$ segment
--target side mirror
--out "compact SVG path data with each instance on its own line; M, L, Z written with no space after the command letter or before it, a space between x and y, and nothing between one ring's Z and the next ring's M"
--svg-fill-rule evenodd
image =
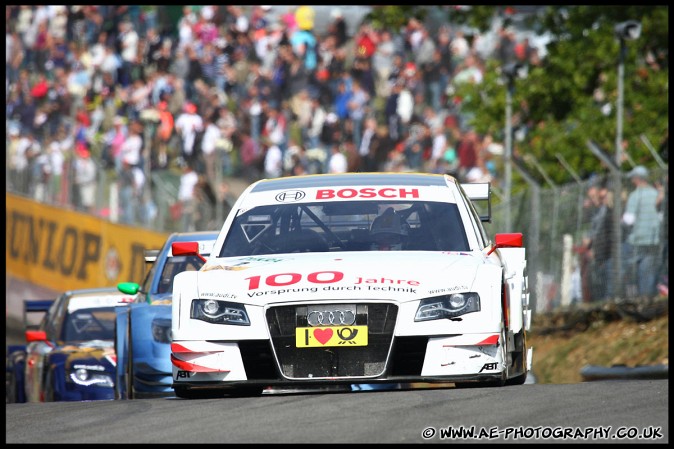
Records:
M33 330L26 330L25 333L26 340L28 343L42 341L46 342L47 340L47 336L45 331Z
M495 235L495 244L489 251L486 255L489 255L498 248L518 247L518 248L523 246L523 233L502 233Z
M198 242L173 242L171 248L172 256L179 256L184 255L188 256L191 255L199 257L202 261L206 262L206 260L199 252L199 246Z
M130 295L136 295L140 289L140 285L138 283L130 282L124 282L122 283L118 283L117 285L117 289L121 292Z

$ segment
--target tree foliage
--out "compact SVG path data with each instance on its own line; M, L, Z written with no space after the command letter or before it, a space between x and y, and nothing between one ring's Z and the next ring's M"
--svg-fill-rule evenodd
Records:
M656 148L668 134L668 6L606 6L598 5L564 6L496 6L484 5L431 7L427 6L398 5L375 7L369 19L377 26L399 29L412 17L422 20L440 11L447 23L469 27L484 32L489 31L495 17L500 18L504 26L514 25L552 36L546 47L547 54L538 66L529 66L527 78L514 80L513 103L514 128L519 131L513 141L513 155L533 155L554 181L561 184L572 181L571 175L561 168L556 154L560 154L582 178L607 171L601 161L588 150L586 142L591 139L598 143L613 161L616 153L619 41L614 32L615 25L626 20L637 20L642 26L640 38L627 42L624 64L623 139L626 143L625 150L637 164L653 166L653 157L640 139L643 133ZM462 113L471 118L470 125L482 134L490 133L497 139L504 140L506 87L499 63L494 59L485 62L485 77L480 85L465 84L457 87L454 100L460 101Z
M554 181L560 184L573 181L570 174L561 169L556 154L561 154L582 177L607 170L585 145L588 139L596 141L613 161L616 147L616 111L618 67L620 43L614 32L615 24L628 20L637 20L642 26L640 38L626 42L626 55L624 59L624 91L623 138L627 143L626 150L636 164L655 165L652 156L640 139L642 133L657 147L668 134L668 6L550 6L532 16L531 29L549 32L552 36L546 56L539 65L529 67L527 78L514 80L513 101L513 116L522 118L513 125L526 131L525 138L513 140L513 155L529 154L534 156ZM493 59L486 62L485 79L480 85L460 85L455 93L462 99L461 110L474 118L470 125L478 131L503 139L506 88L500 65ZM496 7L490 7L495 15L503 12ZM483 9L478 16L484 18L487 14ZM479 28L485 29L485 21Z

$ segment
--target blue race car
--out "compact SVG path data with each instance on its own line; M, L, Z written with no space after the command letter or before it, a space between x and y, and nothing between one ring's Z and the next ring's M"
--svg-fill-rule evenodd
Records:
M116 357L114 346L115 309L124 307L132 300L131 296L121 293L113 287L66 291L55 300L24 300L24 316L26 345L13 345L8 348L6 364L7 402L37 402L105 400L114 399L114 383L116 368ZM36 313L43 313L42 319L36 329L28 316L34 317Z
M202 231L202 232L172 233L160 250L148 250L145 254L146 263L151 263L151 267L141 285L131 282L118 283L119 291L134 296L134 301L128 307L117 311L115 337L115 349L118 357L116 391L115 398L120 399L132 399L173 396L170 338L172 306L172 289L173 279L176 274L185 271L199 270L205 261L197 256L173 256L171 247L174 242L198 242L200 255L208 256L219 232Z

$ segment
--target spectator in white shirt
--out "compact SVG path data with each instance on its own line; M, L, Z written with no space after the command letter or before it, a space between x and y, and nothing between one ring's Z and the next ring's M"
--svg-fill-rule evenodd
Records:
M283 156L281 150L277 144L271 144L266 151L264 163L265 173L265 178L276 178L281 177L283 169Z
M332 149L332 153L329 160L328 165L328 173L344 173L347 171L348 165L346 156L342 153L338 144L333 144Z
M198 174L196 173L191 165L183 162L183 172L180 178L180 181L178 195L178 200L181 205L181 228L183 232L190 232L195 230L195 223L194 221L196 208L195 193L195 188L199 180Z
M95 213L96 195L96 183L97 167L92 159L89 151L81 141L76 148L76 157L74 161L75 207L82 212Z
M175 122L175 130L181 138L182 143L181 154L182 160L187 163L192 163L196 162L196 154L194 146L197 133L203 131L203 119L197 112L197 107L192 103L187 103L184 107L183 111L177 118Z

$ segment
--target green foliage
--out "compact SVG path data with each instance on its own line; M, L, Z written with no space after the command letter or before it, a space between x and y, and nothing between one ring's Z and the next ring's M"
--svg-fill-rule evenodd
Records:
M638 20L642 26L641 36L634 41L626 41L624 89L623 138L628 142L627 151L637 163L653 166L652 156L638 137L644 133L656 147L668 132L668 6L632 6L619 8L608 6L550 6L541 14L533 17L536 21L531 28L551 31L553 39L547 47L547 55L539 66L530 66L526 79L515 79L513 94L513 118L519 117L529 130L522 141L513 140L513 154L532 154L557 184L572 182L571 175L560 168L556 153L561 154L581 176L607 170L587 148L587 139L595 140L612 158L615 153L617 84L620 43L613 32L615 24L627 20ZM483 84L457 86L456 95L462 98L461 110L473 116L471 126L481 133L491 133L496 139L504 139L506 88L499 64L493 60L487 61ZM469 12L481 17L488 12L474 6Z
M373 8L372 12L365 18L377 29L383 29L398 30L405 26L411 17L423 20L427 12L425 7L412 6L406 5L387 5Z

